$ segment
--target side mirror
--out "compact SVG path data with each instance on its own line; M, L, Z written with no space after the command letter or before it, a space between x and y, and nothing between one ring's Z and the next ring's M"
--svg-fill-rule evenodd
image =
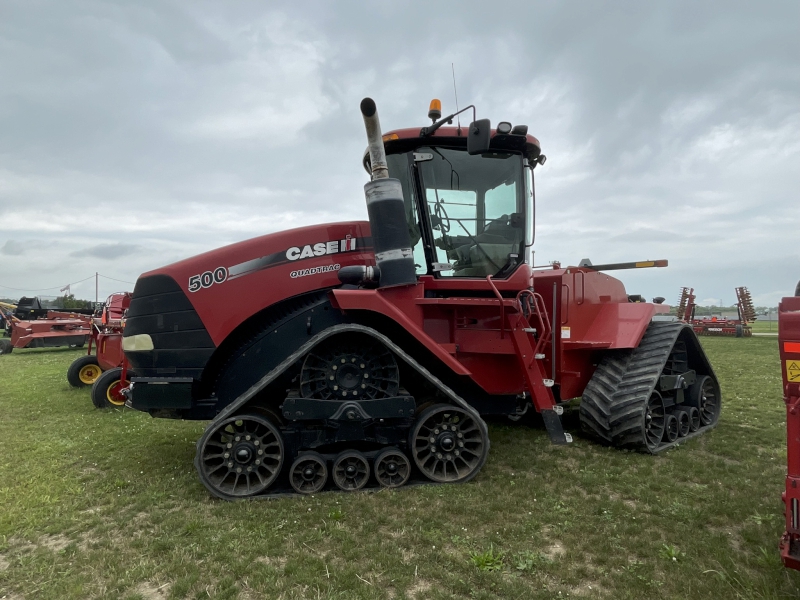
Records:
M489 150L491 130L490 119L482 119L471 122L467 142L468 154L472 155L485 153Z

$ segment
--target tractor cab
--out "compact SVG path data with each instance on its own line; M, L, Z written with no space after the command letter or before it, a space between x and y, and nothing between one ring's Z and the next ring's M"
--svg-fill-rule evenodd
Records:
M428 127L392 131L382 136L389 176L401 182L406 218L417 275L427 274L439 278L484 277L507 278L522 263L532 264L532 248L534 236L534 199L533 168L545 162L537 139L527 134L527 127L501 122L496 129L491 129L488 120L473 122L469 128L441 126L452 121L453 114ZM370 171L370 157L367 151L363 166ZM483 129L483 136L472 133L477 126ZM484 138L476 143L469 138L474 135Z

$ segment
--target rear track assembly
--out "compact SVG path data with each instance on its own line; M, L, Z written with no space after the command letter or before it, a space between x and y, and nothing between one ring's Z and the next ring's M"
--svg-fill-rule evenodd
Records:
M716 377L705 359L690 325L679 322L653 322L648 327L638 347L605 356L598 366L583 395L580 407L581 426L586 432L612 445L627 447L649 453L656 454L703 433L716 425L719 416L721 396Z

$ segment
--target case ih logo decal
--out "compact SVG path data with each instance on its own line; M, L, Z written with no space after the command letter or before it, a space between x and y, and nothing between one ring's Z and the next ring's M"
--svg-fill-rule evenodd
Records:
M371 238L356 238L348 234L345 239L325 241L307 245L291 247L286 250L257 258L228 267L221 267L189 277L188 292L194 292L268 268L292 262L322 257L323 256L370 249L371 245ZM335 271L340 269L339 264L294 270L290 274L291 279Z
M302 249L298 247L289 248L286 252L286 258L291 261L329 254L334 254L342 252L353 251L356 249L356 239L349 236L345 239L318 243L311 245L305 245Z

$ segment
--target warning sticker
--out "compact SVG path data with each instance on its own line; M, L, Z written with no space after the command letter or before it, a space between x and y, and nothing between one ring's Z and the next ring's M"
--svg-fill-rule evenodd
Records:
M561 339L570 339L570 327L562 327L561 330Z
M800 382L800 360L786 360L785 363L787 377L787 381L792 382Z

